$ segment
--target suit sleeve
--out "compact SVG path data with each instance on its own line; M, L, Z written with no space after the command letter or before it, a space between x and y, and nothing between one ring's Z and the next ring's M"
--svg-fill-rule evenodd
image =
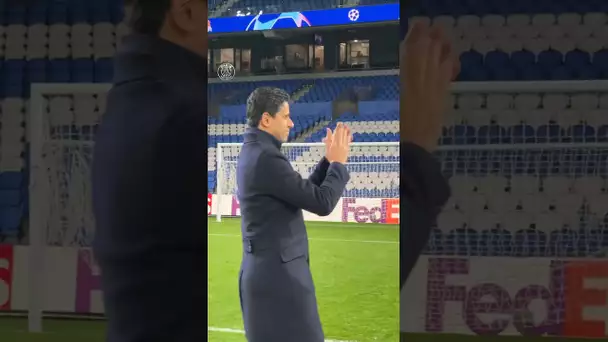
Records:
M184 105L172 104L172 114L164 124L162 132L159 133L161 143L154 148L158 157L164 160L160 168L167 168L161 174L168 178L165 182L172 182L171 177L175 175L188 180L189 188L188 192L181 194L183 198L188 198L183 202L200 208L208 194L206 171L208 167L207 148L207 116L190 105ZM202 232L198 229L193 229L179 234L195 250L207 240L206 232ZM197 217L183 217L179 220L188 220L188 222L196 222ZM197 210L185 210L194 214ZM173 169L179 169L180 173L175 173ZM189 225L182 225L185 229Z
M327 171L324 179L317 186L313 181L303 179L297 172L293 170L287 159L278 154L263 153L260 157L255 176L259 179L260 185L265 192L290 204L296 207L316 214L320 216L327 216L333 211L343 193L346 185L350 178L349 174L345 166L339 163L332 163L327 167Z
M450 189L448 183L441 173L441 169L439 164L432 155L420 147L410 143L401 143L401 187L400 260L400 282L402 288L428 241L431 229L435 223L438 215L450 196Z
M320 186L325 178L328 169L330 165L329 161L324 157L323 157L316 166L315 168L309 177L308 180L312 182L315 186Z

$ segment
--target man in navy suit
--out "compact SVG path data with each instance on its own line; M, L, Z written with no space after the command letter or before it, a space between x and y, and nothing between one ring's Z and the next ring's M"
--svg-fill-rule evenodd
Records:
M243 256L239 280L240 299L246 335L249 342L324 342L324 336L318 312L314 286L309 264L308 239L302 209L323 216L331 214L342 195L350 176L345 166L352 137L348 128L340 123L333 134L329 129L325 140L326 153L307 180L303 179L292 167L289 161L281 152L281 144L287 140L294 123L290 120L289 95L281 89L263 87L255 90L248 98L246 108L248 125L237 167L237 181L242 220Z
M170 342L205 341L208 333L205 326L207 298L205 273L207 254L206 218L203 212L207 196L206 113L207 75L206 2L195 0L128 0L127 20L133 33L125 38L115 57L114 84L108 96L106 111L96 137L92 175L93 201L96 224L94 250L101 272L105 312L108 322L107 341L112 342Z

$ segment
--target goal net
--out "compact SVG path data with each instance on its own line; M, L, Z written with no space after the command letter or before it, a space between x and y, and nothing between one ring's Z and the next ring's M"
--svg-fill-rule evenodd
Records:
M444 174L449 179L452 195L440 214L425 250L401 291L401 331L413 333L447 333L456 334L585 337L606 338L606 280L608 276L608 196L606 179L608 175L608 93L601 88L606 82L507 82L462 87L453 96L452 110L447 117L440 148L436 153Z
M90 175L95 133L105 107L106 95L110 85L94 84L37 84L32 87L30 102L29 129L30 177L29 200L29 230L25 233L29 241L28 258L29 268L27 301L30 331L41 331L42 312L89 313L93 311L101 312L100 304L92 303L91 293L98 289L93 286L96 269L89 248L92 242L95 226L92 208ZM80 267L72 271L68 266L72 257L76 264L85 263L88 274L82 273ZM49 284L48 271L54 268L63 278ZM65 287L71 288L76 286L76 293L64 292ZM69 279L69 275L76 271L76 279ZM66 297L75 296L69 303L65 301ZM51 291L63 291L58 294Z
M482 145L478 146L443 147L438 154L444 173L449 179L452 195L437 221L436 237L429 242L426 252L433 254L476 256L544 257L562 258L567 257L591 257L601 254L606 242L594 235L604 226L608 207L608 196L605 192L605 179L608 169L608 143L555 143L547 144Z
M399 197L399 142L379 142L377 143L352 143L349 158L346 166L350 174L351 178L343 195L344 198L359 198L394 199ZM242 144L238 143L219 143L216 150L216 169L217 180L215 204L215 214L219 222L222 216L232 216L238 213L232 209L237 193L236 168ZM325 147L323 143L284 143L281 150L291 163L294 169L304 178L308 177L325 154Z
M452 196L440 215L424 253L402 291L401 328L405 332L442 332L487 335L503 334L520 335L564 335L568 329L571 336L598 337L605 334L603 326L587 331L580 330L579 321L604 322L606 315L604 297L591 298L595 294L605 293L608 276L608 230L608 195L605 191L608 166L608 143L555 143L522 145L444 146L437 154L452 189Z

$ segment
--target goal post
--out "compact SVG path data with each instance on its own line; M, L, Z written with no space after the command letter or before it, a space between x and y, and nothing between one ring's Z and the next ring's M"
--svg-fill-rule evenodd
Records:
M105 94L110 90L111 84L32 84L31 88L28 118L29 162L29 228L27 232L29 241L28 254L28 277L27 286L28 332L41 332L44 304L48 301L45 297L45 286L48 269L45 258L45 250L46 246L77 247L89 247L94 232L94 222L90 205L90 161L92 160L93 128L99 121L105 105ZM88 114L76 117L74 105ZM75 104L75 97L83 96L81 103ZM82 134L86 126L91 134ZM99 99L95 103L87 102Z
M346 166L351 174L351 179L346 189L345 197L386 198L399 198L399 142L356 142L351 144L351 150ZM237 194L236 169L242 143L218 143L216 150L216 177L217 181L215 195L215 212L217 221L221 222L223 216L231 216L226 208L232 206L225 201L234 201ZM307 178L321 159L325 154L325 143L283 143L281 149L294 168L303 178Z
M555 327L578 324L576 316L596 305L588 301L581 307L573 309L585 294L606 289L601 282L606 278L608 267L608 193L604 191L608 172L608 142L582 143L555 143L442 146L435 152L444 174L449 179L452 195L439 216L423 255L419 259L401 291L401 331L411 333L449 333L487 335L566 335ZM606 315L598 311L597 316L590 314L585 319L603 322ZM471 309L475 303L494 306L492 310L484 310L483 306ZM461 291L462 296L446 297L445 292ZM568 335L567 337L593 337L589 335ZM598 301L597 307L605 306L604 301ZM565 314L574 309L577 315Z
M24 225L29 241L29 246L13 246L21 252L13 254L21 261L11 264L19 275L9 285L12 298L20 298L11 303L11 310L19 311L27 310L29 332L42 332L42 311L64 312L75 315L103 312L92 308L76 309L73 299L80 290L91 292L89 288L79 289L73 258L67 263L58 263L62 258L45 253L49 246L78 250L88 247L94 231L89 195L90 185L89 170L94 137L73 133L83 132L99 120L103 113L102 102L111 86L107 84L34 84L31 88L26 126L27 134L27 163L25 170L29 175L28 192L29 212ZM459 102L458 112L469 111L472 115L481 108L485 112L510 114L521 107L533 111L557 96L566 98L565 105L558 101L556 105L542 109L542 114L557 113L564 108L572 109L577 102L580 111L593 110L599 114L608 113L608 81L540 81L536 82L460 82L452 86L453 100ZM384 170L399 166L399 162L359 158L356 153L367 147L361 145L349 157L349 171L362 177L351 178L347 194L354 196L398 197L398 185L373 176L375 167ZM479 165L487 162L493 155L516 164L508 155L492 147L466 146L440 146L440 161L456 175L461 165ZM608 165L608 144L591 145L585 144L562 146L562 152L555 153L555 161L580 160L573 170L588 170L587 165ZM232 194L236 179L236 161L221 157L210 171L221 169L230 171L217 174L220 194ZM531 147L508 145L511 151L520 150L529 161L544 162L536 157L558 147L541 146ZM315 157L323 156L323 145L318 143L302 147L292 146L287 155L295 156L315 149ZM502 254L515 277L520 265L509 262L522 260L516 252L510 251ZM427 288L426 279L410 280L417 290L410 293L412 303L422 297L420 289ZM307 160L294 161L296 166L302 161L302 176L319 161L310 153ZM578 236L583 236L589 244L597 240L594 232L583 227ZM221 144L210 149L219 153L230 151L231 158L238 156L229 145ZM410 306L408 313L419 319L425 303ZM492 269L491 259L482 257L489 265L480 265L476 273ZM441 240L441 247L460 247L454 240ZM424 323L405 330L425 332ZM60 266L64 278L60 279L51 271ZM536 282L533 270L521 276ZM465 206L474 202L472 197L463 198ZM605 179L608 175L605 170L598 175ZM570 253L567 242L561 245ZM455 326L451 329L461 331L462 326ZM590 259L590 253L578 258ZM220 209L218 220L224 215ZM92 97L96 104L90 107ZM53 291L62 291L56 297ZM201 115L205 115L205 109L201 108ZM589 201L594 205L601 201ZM501 251L497 246L491 249ZM430 304L440 303L428 300Z

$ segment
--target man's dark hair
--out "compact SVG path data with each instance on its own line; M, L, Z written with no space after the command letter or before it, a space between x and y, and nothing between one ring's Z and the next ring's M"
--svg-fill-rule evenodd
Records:
M251 127L257 127L259 124L264 113L269 113L273 118L280 110L284 103L290 101L290 95L282 89L270 87L261 87L254 90L249 96L246 103L246 112L247 124Z
M125 10L125 22L132 31L136 33L154 35L158 35L163 25L166 16L169 11L171 4L171 0L124 0Z

